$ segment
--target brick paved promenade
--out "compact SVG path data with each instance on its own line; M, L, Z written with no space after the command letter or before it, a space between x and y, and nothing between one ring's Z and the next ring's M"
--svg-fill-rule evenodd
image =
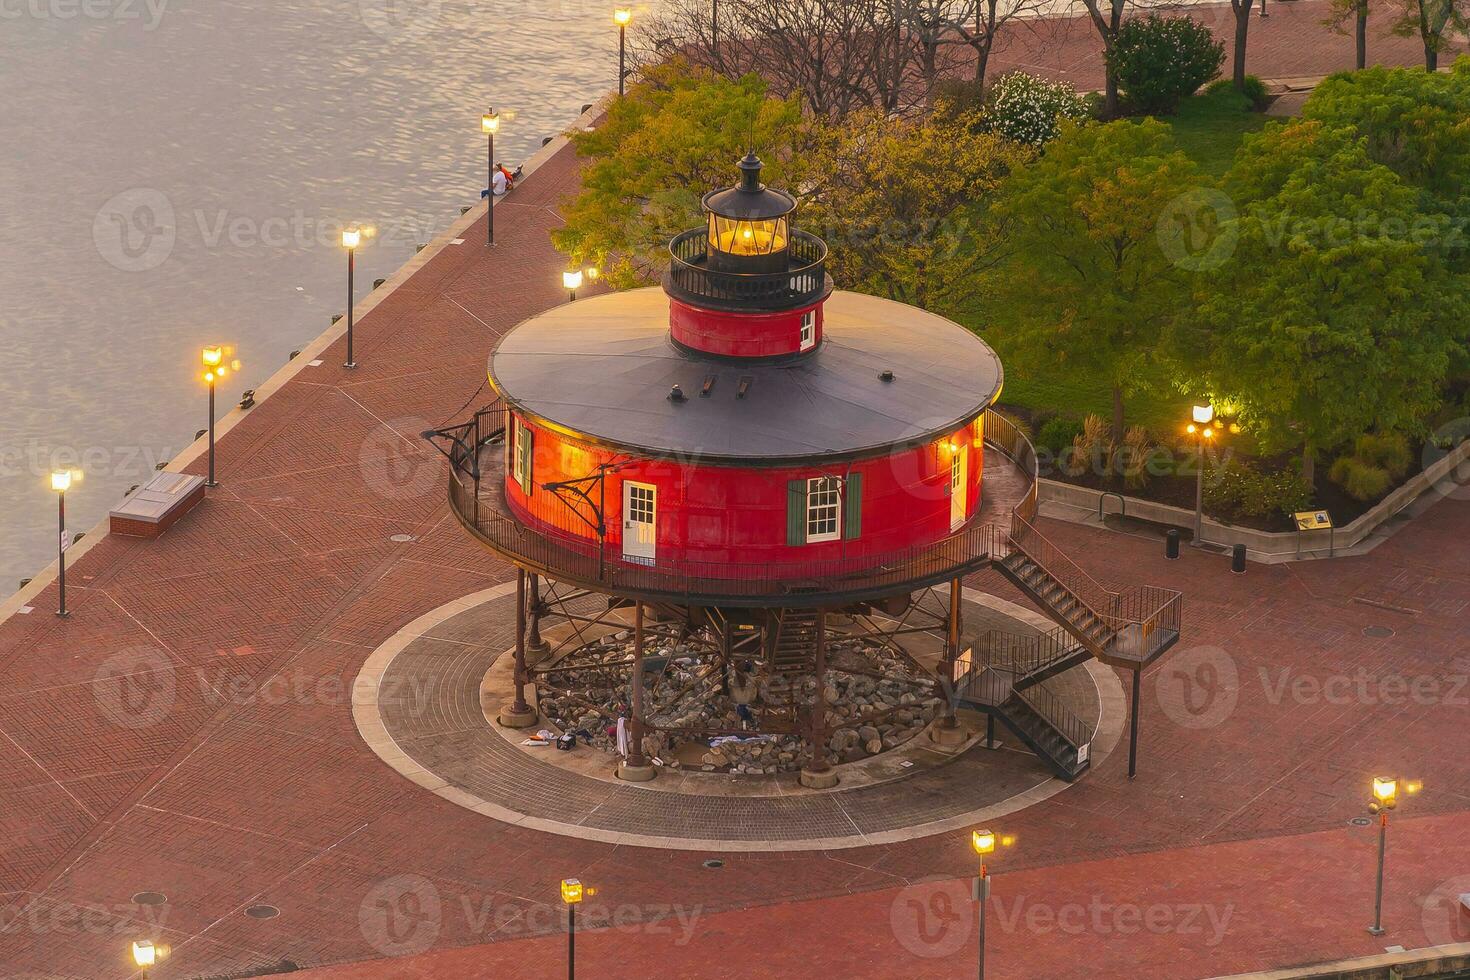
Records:
M601 912L622 927L584 937L587 975L773 976L822 971L835 976L943 976L968 974L965 884L944 883L972 868L964 841L947 837L825 853L723 855L724 868L704 868L705 855L578 842L497 823L439 799L388 770L359 739L350 714L350 681L374 647L423 612L508 579L508 569L471 542L446 511L444 465L417 436L475 403L494 338L523 318L564 300L548 235L577 165L562 151L497 207L497 250L487 255L482 221L437 254L358 323L358 371L344 371L339 341L242 418L221 440L219 490L160 541L98 540L69 573L70 620L56 619L54 585L0 625L0 889L5 895L0 972L8 976L124 977L128 940L155 931L174 953L156 977L218 976L281 965L347 963L320 976L548 976L561 972L555 881L574 874L598 886ZM1180 651L1145 676L1141 775L1129 783L1120 752L1065 792L1006 821L1019 843L1000 857L991 929L997 977L1193 977L1468 939L1437 896L1470 889L1467 649L1470 501L1447 498L1368 557L1229 572L1224 559L1192 554L1165 564L1158 543L1050 522L1047 529L1091 570L1120 583L1167 583L1186 592L1188 633ZM1362 813L1367 775L1387 771L1425 780L1425 791L1402 808L1391 835L1385 938L1369 938L1373 830L1347 824ZM1338 62L1300 63L1313 46L1261 35L1293 48L1291 65L1252 64L1258 75L1321 73ZM974 584L1019 602L996 575ZM167 894L162 907L132 901L149 890ZM269 918L245 914L259 904L280 910Z

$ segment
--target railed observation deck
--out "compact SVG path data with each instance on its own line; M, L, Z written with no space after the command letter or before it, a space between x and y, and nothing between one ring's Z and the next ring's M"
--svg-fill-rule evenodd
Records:
M681 233L669 243L670 266L665 276L665 289L675 298L710 308L742 311L788 309L817 301L832 288L826 272L827 247L821 239L800 231L791 232L789 251L789 268L778 272L739 273L712 268L709 263L706 229L700 228Z
M491 549L528 569L585 587L649 601L672 601L690 605L787 606L873 599L899 594L966 575L987 565L996 546L999 522L1036 489L1013 464L1009 479L999 479L982 496L982 510L963 528L939 541L883 554L791 563L741 563L660 559L651 564L628 564L598 540L529 527L509 509L505 496L505 406L498 402L478 412L470 422L433 434L451 460L450 504L461 523Z
M506 407L497 401L458 426L425 434L442 447L451 464L449 494L451 507L461 523L487 546L517 564L559 580L636 599L710 605L786 607L881 599L959 578L992 563L1097 658L1133 670L1155 660L1179 638L1181 595L1176 591L1146 586L1113 589L1090 576L1036 529L1038 473L1035 451L1028 439L1008 418L991 409L984 413L984 441L988 450L980 510L962 529L936 542L884 554L796 563L741 563L676 560L636 566L607 553L605 541L531 528L511 511L504 496Z

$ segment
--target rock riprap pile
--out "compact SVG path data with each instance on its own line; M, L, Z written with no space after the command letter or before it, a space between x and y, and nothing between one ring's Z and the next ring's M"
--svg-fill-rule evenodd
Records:
M667 767L757 775L796 771L806 762L805 724L817 691L813 674L772 674L763 662L735 657L730 665L723 664L713 644L666 633L645 638L644 703L648 721L657 726L684 730L649 733L644 740L644 754ZM861 760L895 748L923 730L940 712L943 698L936 679L901 651L874 637L830 635L825 696L828 761L833 764ZM615 753L617 719L628 716L632 669L632 632L623 629L576 649L556 661L539 680L539 709L549 721L600 751ZM748 705L750 719L742 719L736 699L744 665L756 693Z

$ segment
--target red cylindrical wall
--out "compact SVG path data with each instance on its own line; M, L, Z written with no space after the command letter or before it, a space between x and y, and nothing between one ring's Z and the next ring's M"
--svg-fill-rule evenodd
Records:
M972 519L980 507L983 460L981 424L978 419L942 439L880 457L832 464L773 468L718 465L635 458L587 445L522 420L532 433L533 461L529 496L514 478L512 465L507 461L506 496L515 515L534 530L580 540L592 551L598 540L592 526L575 516L567 498L542 488L546 483L587 477L602 463L619 463L601 482L589 480L580 486L603 506L607 530L607 557L616 561L623 553L624 482L651 484L656 490L656 563L684 565L712 563L696 571L708 577L741 577L773 565L883 556L936 542L950 534L954 511L949 489L951 461L956 453L965 453L965 519ZM788 482L821 476L845 477L861 473L861 527L856 538L788 545ZM578 504L584 515L593 516L586 504Z
M671 336L685 347L722 356L747 357L765 357L792 354L811 349L820 343L822 332L822 303L818 303L787 311L764 313L725 312L692 306L670 297L670 316ZM809 317L812 321L810 334L803 346L803 324Z

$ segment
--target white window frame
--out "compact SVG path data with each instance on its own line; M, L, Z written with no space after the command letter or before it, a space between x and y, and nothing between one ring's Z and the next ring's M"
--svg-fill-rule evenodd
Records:
M803 352L811 349L815 346L816 340L815 328L816 324L816 309L804 313L802 317L800 332L799 350Z
M842 538L845 497L843 482L838 476L819 476L807 479L806 494L806 508L804 517L805 539L807 544L838 540ZM830 530L813 531L814 524L820 527L830 523Z

